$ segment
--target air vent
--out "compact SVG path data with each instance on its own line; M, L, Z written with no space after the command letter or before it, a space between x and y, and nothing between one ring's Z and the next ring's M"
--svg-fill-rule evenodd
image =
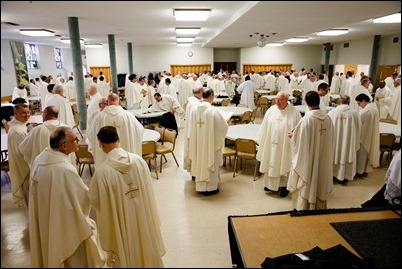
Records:
M349 43L344 43L344 46L342 47L347 48L349 47Z
M16 23L10 22L2 22L2 24L5 24L13 26L19 26L21 25Z
M399 41L399 37L394 37L393 39L393 43L398 43Z

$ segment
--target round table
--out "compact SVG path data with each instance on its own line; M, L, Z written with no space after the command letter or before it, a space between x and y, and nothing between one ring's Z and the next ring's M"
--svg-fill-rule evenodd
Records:
M232 113L232 116L235 117L239 117L243 115L245 111L252 111L252 109L245 107L225 106L221 107L223 106L219 107L216 107L219 109L223 111L223 112L227 112Z
M240 124L236 125L231 125L228 127L228 131L226 137L227 139L235 141L238 137L239 138L251 139L258 143L258 141L260 133L261 124Z
M160 138L160 133L154 130L148 129L144 129L143 138L142 137L142 142L147 141L155 141L155 142L159 140Z
M379 122L379 133L393 133L398 138L400 138L401 134L401 126L399 125L388 123L383 122Z
M126 110L136 116L137 118L142 119L152 118L156 117L160 117L168 111L158 111L146 113L144 113L148 110L145 108L141 109Z

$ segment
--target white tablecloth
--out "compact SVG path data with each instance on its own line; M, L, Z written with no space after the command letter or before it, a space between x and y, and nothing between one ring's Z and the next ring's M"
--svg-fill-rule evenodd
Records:
M239 124L237 125L230 125L227 133L226 138L231 140L235 140L238 138L242 138L251 139L258 143L258 141L260 133L261 124Z
M155 141L155 142L159 140L160 138L160 133L154 130L148 129L144 129L144 131L142 141Z
M225 106L217 107L219 109L225 112L229 112L232 113L232 116L239 117L243 115L245 111L252 111L252 109L245 107L226 106Z
M137 118L142 119L149 118L160 117L168 111L162 111L146 113L143 113L147 111L147 110L145 107L144 109L140 109L126 110L129 112L135 115Z
M382 133L393 133L398 139L401 135L401 126L399 125L382 122L380 122L379 125L379 132Z

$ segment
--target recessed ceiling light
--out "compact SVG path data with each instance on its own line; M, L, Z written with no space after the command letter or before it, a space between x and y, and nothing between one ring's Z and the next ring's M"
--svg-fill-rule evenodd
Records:
M24 35L40 37L49 36L55 36L55 33L52 31L44 29L20 29L20 33Z
M346 34L348 33L348 29L328 29L330 30L321 31L323 32L318 32L317 35L322 36L336 36Z
M278 43L280 42L276 43L268 43L267 46L272 47L279 47L284 45L284 43Z
M308 41L308 37L292 37L294 38L287 39L286 42L293 43L297 43L304 42Z
M193 42L195 39L195 37L176 37L177 42Z
M192 43L190 42L184 42L180 43L177 43L177 46L182 47L187 47L192 46Z
M62 38L59 40L63 43L70 44L70 38ZM80 39L80 44L84 44L84 39Z
M85 47L90 48L101 48L103 45L100 43L93 43L89 44L91 43L87 43L86 42Z
M174 9L173 13L176 19L176 21L206 21L208 18L211 11L210 9Z
M373 22L376 23L401 23L401 14L400 12L398 13L389 15L378 18L373 19Z
M195 35L199 34L200 30L200 28L190 27L176 27L175 30L177 35Z

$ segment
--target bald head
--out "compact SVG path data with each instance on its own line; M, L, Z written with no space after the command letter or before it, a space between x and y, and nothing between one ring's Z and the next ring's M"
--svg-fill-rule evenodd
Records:
M350 103L350 98L349 96L345 94L341 94L340 97L340 103L342 104L349 105Z
M118 95L114 93L110 93L108 96L108 105L119 105L119 97Z
M97 92L97 87L95 85L91 85L87 91L90 96L92 96L96 94Z
M62 85L58 85L54 86L53 90L54 94L58 94L62 96L63 96L63 92L64 92Z
M43 119L43 121L52 120L58 119L58 108L56 106L50 105L45 108L42 115Z

